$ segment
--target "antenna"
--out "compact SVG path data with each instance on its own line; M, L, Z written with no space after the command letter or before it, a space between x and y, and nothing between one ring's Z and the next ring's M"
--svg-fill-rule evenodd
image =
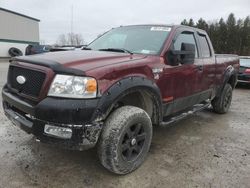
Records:
M71 33L73 33L73 4L71 7Z
M71 7L71 35L70 33L71 37L71 45L73 45L73 4Z

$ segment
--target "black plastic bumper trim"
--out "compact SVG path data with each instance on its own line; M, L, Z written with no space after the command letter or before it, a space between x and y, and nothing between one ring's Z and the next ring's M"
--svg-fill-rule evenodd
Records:
M9 109L5 109L5 113L7 117L11 120L13 124L19 127L28 133L32 133L32 131L33 123L16 112L13 112L15 111Z
M10 104L14 106L20 110L33 116L34 116L34 106L33 106L22 100L21 100L17 97L16 97L10 93L6 91L3 88L2 93L2 95L3 101L7 101Z
M91 148L95 146L99 137L100 132L102 123L98 123L88 124L88 126L83 125L82 127L71 127L72 131L72 136L70 139L58 138L48 135L44 133L44 128L45 124L47 124L60 127L64 127L67 125L63 124L49 123L45 121L36 119L31 119L27 118L23 115L20 114L7 106L4 106L4 111L6 116L11 120L13 124L29 134L31 133L42 142L45 143L49 144L52 146L54 146L67 149L76 150L85 150Z

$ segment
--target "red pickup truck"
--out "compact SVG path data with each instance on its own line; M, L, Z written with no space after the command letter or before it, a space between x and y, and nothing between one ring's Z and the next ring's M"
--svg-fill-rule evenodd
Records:
M57 52L13 58L10 63L7 82L2 91L3 105L6 116L15 124L27 132L33 134L42 142L67 148L81 150L90 148L97 145L99 158L104 167L117 174L126 174L138 168L143 162L149 150L151 142L153 127L158 125L165 126L207 107L211 104L216 113L226 113L230 107L232 96L232 92L237 82L237 74L239 67L239 60L237 55L216 55L206 31L186 26L154 25L135 25L133 26L122 26L111 30L95 40L80 51L73 51Z

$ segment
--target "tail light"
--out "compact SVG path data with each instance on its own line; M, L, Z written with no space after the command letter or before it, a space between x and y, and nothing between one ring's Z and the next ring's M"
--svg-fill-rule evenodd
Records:
M246 73L250 74L250 69L246 69L245 72Z

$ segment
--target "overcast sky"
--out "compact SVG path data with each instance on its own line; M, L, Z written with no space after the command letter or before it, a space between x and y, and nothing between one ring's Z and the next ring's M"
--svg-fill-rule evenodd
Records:
M51 44L55 43L59 35L65 33L69 33L71 30L71 8L73 5L73 33L81 33L85 41L89 42L95 38L99 34L113 27L124 25L136 24L153 23L178 24L185 18L193 18L195 22L201 17L207 20L213 21L222 17L226 19L229 13L233 12L237 18L244 18L250 14L250 0L176 0L171 1L167 0L91 0L87 1L79 0L78 1L74 0L0 0L0 7L12 10L41 20L40 25L40 40Z

